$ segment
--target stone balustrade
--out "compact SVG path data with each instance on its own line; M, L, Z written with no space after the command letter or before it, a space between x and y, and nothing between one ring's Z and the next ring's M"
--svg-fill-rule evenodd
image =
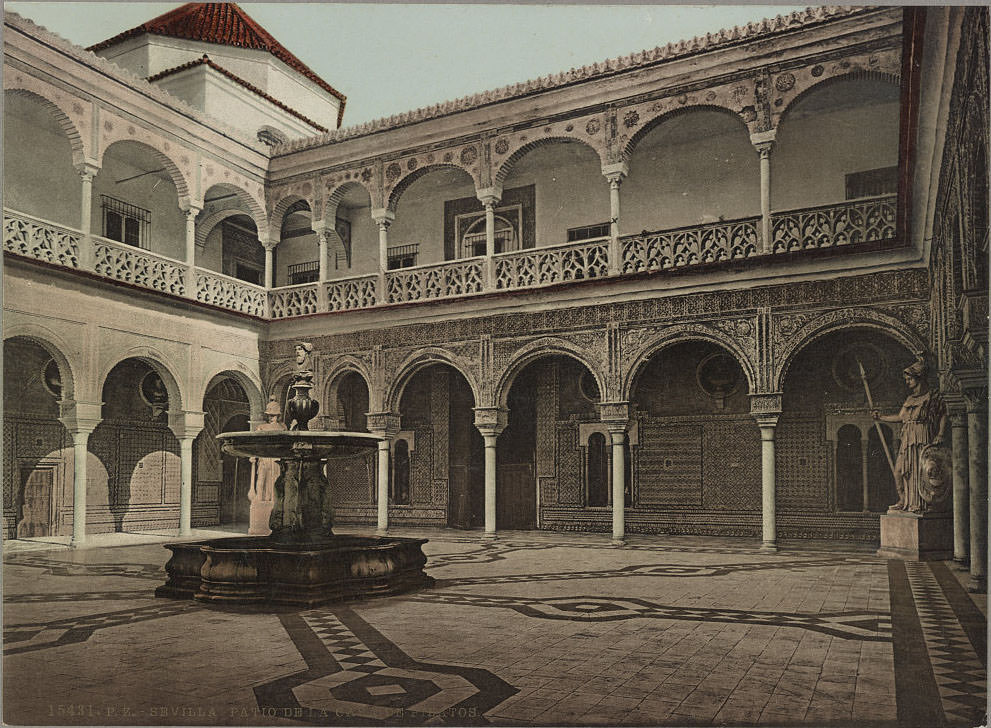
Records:
M4 209L4 251L65 268L86 269L104 277L250 315L278 319L318 313L368 309L376 306L461 297L490 292L537 288L610 276L610 239L600 239L500 253L490 259L475 257L386 271L385 300L381 301L377 273L269 289L198 267L192 270L185 262L94 235L10 209ZM888 195L771 214L771 246L762 246L760 216L620 237L620 275L737 261L741 259L890 240L895 237L897 196Z

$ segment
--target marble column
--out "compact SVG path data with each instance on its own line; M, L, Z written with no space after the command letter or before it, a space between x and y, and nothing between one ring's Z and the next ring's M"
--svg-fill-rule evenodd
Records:
M95 264L94 247L92 237L92 187L94 178L99 168L89 164L85 164L78 168L81 180L81 210L80 225L81 237L79 245L79 267L83 270L93 270Z
M102 412L102 402L82 402L66 400L59 402L61 421L73 439L73 525L71 546L75 547L82 546L86 540L87 500L87 486L88 480L87 465L89 436L101 422Z
M952 410L949 415L952 435L953 482L954 562L962 569L969 564L969 535L970 531L969 514L969 462L967 420L966 411Z
M195 259L196 251L195 220L201 209L189 204L184 210L186 222L185 233L185 261L186 265L185 292L187 297L196 299L196 276Z
M494 260L495 250L495 205L501 200L501 189L498 194L489 189L478 193L477 197L484 207L486 218L486 248L484 268L484 284L485 290L495 290L495 264ZM461 243L457 240L456 245Z
M972 592L983 593L986 589L987 511L987 468L988 464L987 441L987 390L967 396L968 445L970 525L970 580L967 588Z
M187 436L179 438L180 450L181 482L180 487L180 507L179 536L191 536L192 486L192 465L194 436Z
M318 239L318 270L317 303L318 311L326 311L329 309L326 283L329 279L328 240L328 232L325 221L320 221L312 223L312 228L316 234Z
M778 414L760 414L754 415L760 430L761 437L762 465L761 498L762 506L762 543L761 550L768 551L777 551L776 522L776 486L775 463L775 437Z
M506 427L508 410L494 407L475 408L475 426L483 437L484 445L484 454L485 500L484 504L485 522L484 538L496 538L497 470L496 449L498 436Z
M618 275L623 269L622 254L619 238L620 204L620 190L623 179L627 176L629 171L626 163L603 165L602 172L609 183L610 193L610 242L608 260L608 271L610 275Z
M388 532L389 522L389 489L391 466L391 449L392 443L399 431L400 421L400 416L393 413L368 413L367 418L368 431L381 438L378 444L377 457L376 481L377 519L377 531L378 535L384 535Z
M371 216L378 226L379 236L379 259L378 282L378 303L383 304L388 303L388 293L386 281L386 272L388 268L388 230L395 219L395 214L390 209L374 209Z
M771 169L770 162L771 154L777 131L773 129L763 132L756 133L751 135L751 140L760 157L761 231L763 252L772 252L773 242L771 211Z
M614 424L609 427L612 451L612 545L625 545L625 468L624 445L626 437L626 427Z

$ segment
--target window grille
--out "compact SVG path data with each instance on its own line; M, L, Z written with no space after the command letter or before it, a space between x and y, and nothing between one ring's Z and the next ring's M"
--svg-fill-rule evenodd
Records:
M319 281L319 260L300 263L288 265L288 276L289 280L288 285L302 284Z
M409 245L396 246L388 248L387 255L387 269L391 270L410 267L417 265L418 252L419 244L407 244Z
M103 218L104 224L103 237L141 248L148 249L148 229L150 221L150 211L111 197L103 195L102 200Z
M606 222L592 225L567 229L567 242L573 242L596 239L610 236L610 222Z

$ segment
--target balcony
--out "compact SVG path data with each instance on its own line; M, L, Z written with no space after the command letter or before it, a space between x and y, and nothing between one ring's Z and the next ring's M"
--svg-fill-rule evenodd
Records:
M544 287L594 279L602 279L763 258L889 241L895 238L896 195L887 195L771 214L769 246L762 243L760 216L619 237L618 242L619 261L609 260L613 248L610 238L518 250L494 255L491 259L474 257L338 279L268 289L122 243L92 235L86 238L81 231L8 209L4 209L4 251L67 269L85 270L105 278L261 318L279 319L325 312L339 312Z

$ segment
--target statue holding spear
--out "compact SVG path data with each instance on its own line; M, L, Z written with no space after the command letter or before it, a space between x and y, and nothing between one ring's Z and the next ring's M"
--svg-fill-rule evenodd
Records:
M892 468L899 499L889 510L901 510L920 515L938 506L948 496L950 479L949 456L944 446L947 423L946 407L939 393L930 390L927 381L927 368L923 359L918 356L917 361L902 371L909 393L898 415L883 416L874 409L867 380L862 365L860 368L869 406L889 463ZM894 464L878 422L901 423L901 444Z

